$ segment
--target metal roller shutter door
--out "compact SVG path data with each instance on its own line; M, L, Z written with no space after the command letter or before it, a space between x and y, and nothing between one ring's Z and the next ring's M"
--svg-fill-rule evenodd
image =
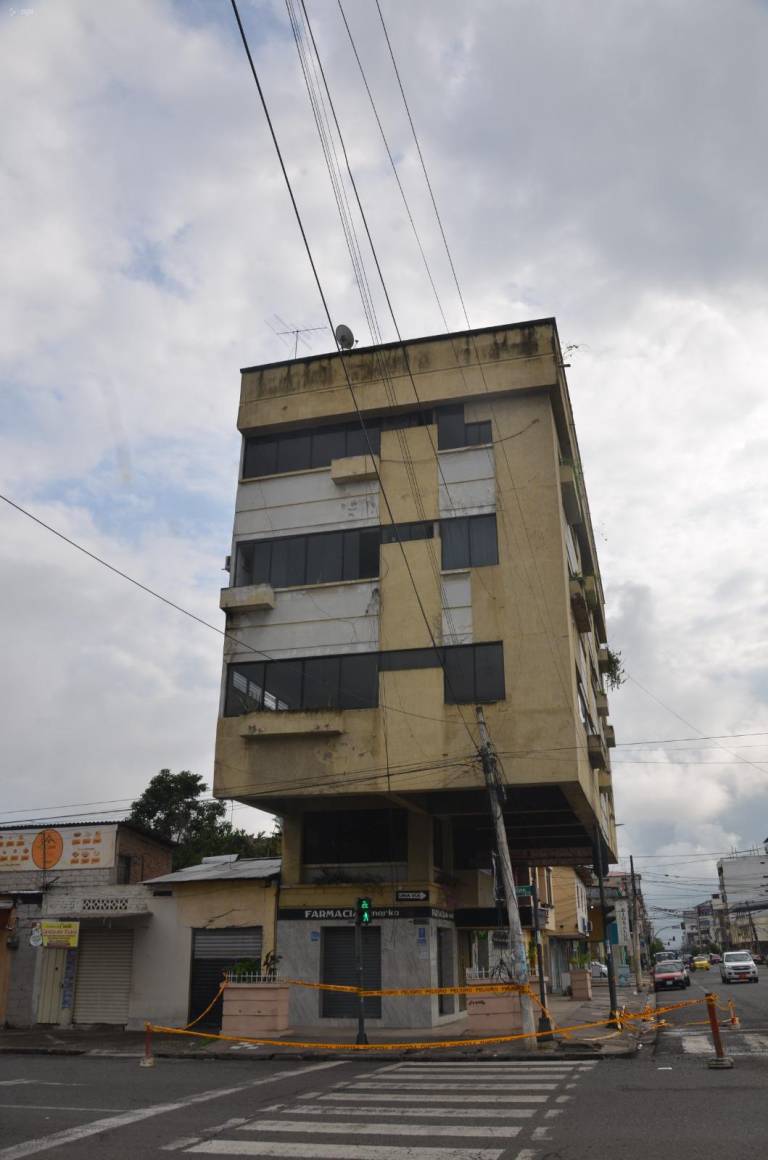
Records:
M322 931L322 983L357 986L355 952L355 929L351 927L325 927ZM365 989L381 989L381 929L377 927L364 927L361 932L363 937L363 980ZM358 998L353 994L341 992L322 992L322 1016L339 1018L348 1017L353 1018L358 1016ZM372 1018L381 1018L381 997L370 997L365 1000L365 1016Z
M262 959L263 927L242 927L240 928L202 929L193 931L192 959L189 1014L190 1020L195 1019L213 1000L220 986L224 971L231 968L239 961L245 959ZM221 1026L222 1006L219 1001L198 1026L202 1028L219 1030Z
M133 930L100 930L96 931L81 931L78 952L77 975L73 1018L76 1023L94 1023L123 1024L127 1023L131 977L133 942Z

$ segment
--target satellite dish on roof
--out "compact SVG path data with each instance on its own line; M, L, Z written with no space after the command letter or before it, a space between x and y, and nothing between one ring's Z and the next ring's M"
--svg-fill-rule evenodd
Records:
M338 346L343 350L350 350L354 345L354 337L350 328L343 324L336 326L335 335Z

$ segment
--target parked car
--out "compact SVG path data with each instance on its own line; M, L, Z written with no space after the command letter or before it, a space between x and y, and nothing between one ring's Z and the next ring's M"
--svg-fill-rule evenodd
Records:
M765 963L765 959L762 953L758 952L753 952L752 957L754 962L760 965Z
M692 969L697 970L710 970L710 961L708 955L696 955L693 960Z
M740 981L757 983L759 979L757 967L750 952L745 950L725 952L720 969L722 982L736 982Z
M713 953L709 955L710 959L710 963L714 965L722 963L722 958L720 954Z
M655 965L654 972L654 991L677 988L683 989L691 985L690 975L681 960L666 960Z
M592 979L607 978L608 974L608 970L607 965L594 959L590 965Z

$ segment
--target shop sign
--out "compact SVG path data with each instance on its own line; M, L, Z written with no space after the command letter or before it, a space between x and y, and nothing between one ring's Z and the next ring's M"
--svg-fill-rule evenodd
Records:
M12 830L0 832L0 873L24 870L71 870L110 867L114 864L116 826L98 824L58 828L52 827Z
M54 948L74 948L78 947L79 929L79 921L47 920L41 920L39 924L43 947Z

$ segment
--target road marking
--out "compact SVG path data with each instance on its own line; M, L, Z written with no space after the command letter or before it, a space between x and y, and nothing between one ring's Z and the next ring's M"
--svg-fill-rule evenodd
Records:
M344 1060L334 1060L325 1063L315 1064L289 1072L278 1072L273 1075L233 1087L214 1089L193 1095L171 1103L152 1105L95 1121L89 1124L62 1130L46 1136L26 1141L0 1150L0 1160L21 1160L25 1157L66 1144L72 1143L116 1128L120 1128L158 1115L180 1110L193 1105L241 1093L255 1087L329 1068L344 1065Z
M172 1142L166 1145L162 1146L161 1150L173 1151L188 1147L199 1142L201 1138L198 1136L193 1137L186 1137Z
M78 1086L85 1086L80 1083L71 1083L59 1081L41 1081L24 1078L19 1079L5 1080L0 1081L0 1086L23 1085L27 1085L32 1084L37 1087L44 1086L65 1086L69 1087Z
M55 1105L38 1105L15 1102L13 1103L0 1103L0 1108L13 1108L20 1111L35 1110L49 1110L65 1112L122 1112L126 1110L121 1108ZM4 1156L5 1152L0 1152L0 1156Z
M350 1090L345 1090L326 1094L319 1096L321 1101L369 1101L373 1099L392 1103L411 1102L423 1103L428 1098L432 1104L439 1100L436 1093L427 1096L418 1094L378 1092L357 1092ZM462 1097L462 1103L532 1103L545 1103L551 1097L537 1094L527 1095L506 1094L496 1089L487 1089L483 1095L472 1094ZM456 1096L448 1094L445 1099L455 1103Z
M768 1039L762 1035L746 1033L742 1036L745 1042L758 1053L766 1053L768 1050Z
M314 1142L311 1146L312 1158L329 1160L499 1160L505 1149L466 1149L419 1147L396 1147L373 1145L359 1145L323 1144ZM299 1160L307 1160L307 1147L306 1143L275 1142L227 1141L221 1140L197 1145L189 1151L193 1153L212 1153L222 1155L242 1155L280 1157L293 1157Z
M534 1128L531 1134L533 1140L538 1141L550 1140L551 1138L549 1135L550 1129L550 1125Z
M488 1083L442 1083L438 1081L431 1083L414 1083L387 1080L353 1082L343 1081L343 1086L350 1090L358 1090L371 1089L378 1091L395 1091L399 1090L416 1091L488 1091ZM526 1091L555 1091L559 1088L557 1084L531 1083L512 1081L505 1081L503 1090ZM319 1093L315 1093L312 1097L308 1094L302 1098L314 1098Z
M441 1125L413 1123L405 1124L380 1122L362 1124L358 1121L329 1122L321 1120L305 1121L300 1123L278 1120L275 1121L254 1121L250 1124L241 1128L240 1131L257 1132L275 1131L300 1133L315 1132L323 1134L336 1133L347 1133L357 1135L416 1135L423 1132L433 1136L480 1136L484 1138L516 1138L523 1129L518 1126L495 1127L487 1126Z
M534 1160L537 1154L535 1150L525 1148L517 1153L515 1160Z
M412 1108L408 1107L384 1108L380 1105L362 1105L330 1106L313 1104L307 1105L290 1106L290 1115L345 1115L349 1116L395 1114L401 1119L406 1116L449 1119L454 1118L463 1118L528 1119L533 1117L539 1109L475 1108L470 1109L451 1107L428 1107Z

